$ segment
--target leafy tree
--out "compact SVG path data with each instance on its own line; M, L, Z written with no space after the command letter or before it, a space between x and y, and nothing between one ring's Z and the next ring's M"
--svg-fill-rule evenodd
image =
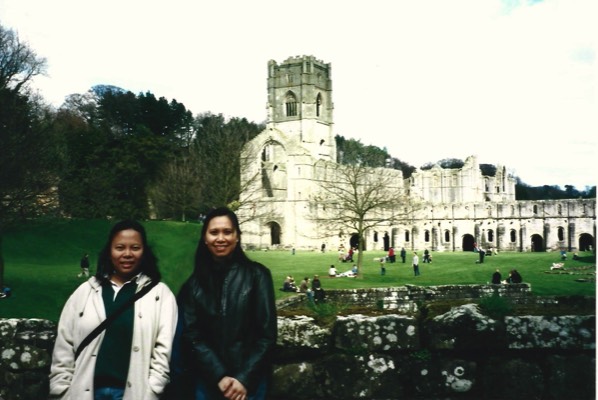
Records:
M363 145L360 140L348 139L337 135L335 138L337 145L337 159L340 164L361 164L373 167L385 167L389 161L390 157L387 151L371 145L367 146Z
M195 120L195 128L197 135L191 150L199 164L199 171L202 183L200 189L200 211L204 212L214 207L231 204L239 201L241 190L240 176L241 154L244 145L264 129L263 125L248 122L245 118L233 118L226 120L222 114L215 115L211 113L206 113L197 116Z
M42 101L29 93L28 84L32 78L44 72L46 67L46 60L37 56L26 43L21 42L16 34L0 25L0 211L0 288L3 288L4 264L1 248L2 232L15 221L36 216L52 207L54 198L53 189L56 184L54 169L60 159L56 150L59 143L48 133L49 111Z
M406 179L410 178L415 171L416 169L415 167L409 164L398 159L394 157L390 159L389 167L394 169L401 170L403 174L403 178Z
M148 193L169 161L180 155L183 146L189 142L192 129L192 115L182 104L162 98L158 99L150 92L137 96L130 92L113 86L102 85L93 87L86 95L70 95L59 113L57 126L67 138L67 154L70 164L63 172L60 192L65 210L70 215L84 217L123 216L141 218L149 217L149 212Z
M523 182L518 177L515 189L516 189L516 196L518 200L554 200L565 199L588 198L588 199L596 197L596 186L591 187L587 187L582 191L577 190L571 185L566 185L564 190L556 185L546 185L533 187Z

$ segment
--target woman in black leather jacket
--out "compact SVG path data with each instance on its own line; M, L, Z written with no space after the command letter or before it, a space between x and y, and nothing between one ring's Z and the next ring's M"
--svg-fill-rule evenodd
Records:
M243 252L240 239L241 233L237 216L227 208L218 208L209 213L205 220L196 252L194 272L183 286L179 295L179 306L183 325L182 342L183 356L187 358L187 370L193 373L195 400L204 399L256 400L265 398L268 385L271 363L270 358L276 342L277 332L277 321L272 277L270 271L264 265L251 261Z

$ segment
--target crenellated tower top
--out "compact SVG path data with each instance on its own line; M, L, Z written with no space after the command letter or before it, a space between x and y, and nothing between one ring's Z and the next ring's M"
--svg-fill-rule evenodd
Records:
M327 159L336 162L336 147L333 131L333 113L331 67L329 63L324 62L312 56L295 56L287 58L281 65L272 59L268 63L268 117L267 122L269 127L279 129L293 136L318 159Z

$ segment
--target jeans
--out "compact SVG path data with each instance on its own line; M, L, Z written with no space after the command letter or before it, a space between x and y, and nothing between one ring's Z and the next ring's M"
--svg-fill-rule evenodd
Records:
M124 388L105 387L101 387L103 388L98 388L94 390L94 400L122 400L124 395Z
M267 391L267 380L264 378L262 378L258 385L256 391L251 395L247 395L247 400L265 400ZM213 400L206 386L205 382L201 381L196 382L195 393L195 400ZM224 399L223 395L220 398Z

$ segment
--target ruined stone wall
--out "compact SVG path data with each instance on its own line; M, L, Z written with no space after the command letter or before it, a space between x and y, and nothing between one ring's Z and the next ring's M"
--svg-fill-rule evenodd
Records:
M416 312L423 302L442 299L472 299L491 296L495 293L502 297L507 296L514 302L547 302L547 311L552 301L531 296L528 284L516 285L472 285L424 287L408 287L330 292L328 297L338 303L346 302L383 308L386 312L381 315L368 316L359 314L333 317L332 322L322 323L305 314L278 318L279 335L275 360L271 400L317 399L426 399L430 400L473 399L595 399L595 315L536 316L508 316L492 318L483 314L474 302L452 308L447 312L433 317ZM47 397L51 350L56 336L56 323L39 319L0 319L0 400L39 400ZM282 309L294 307L305 298L300 296L279 303Z

